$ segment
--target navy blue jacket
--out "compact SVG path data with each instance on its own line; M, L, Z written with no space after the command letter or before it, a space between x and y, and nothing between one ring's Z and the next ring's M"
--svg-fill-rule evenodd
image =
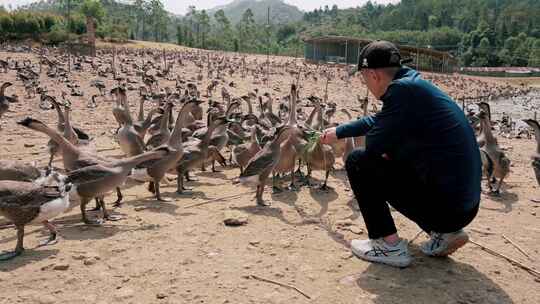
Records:
M337 127L336 133L338 138L366 136L366 152L378 156L386 153L391 160L399 162L412 169L432 192L439 196L433 198L448 202L458 210L468 210L477 206L480 200L481 168L481 158L475 135L464 114L457 104L446 94L430 82L422 79L419 72L404 66L397 73L382 98L383 105L382 110L375 115L365 117Z

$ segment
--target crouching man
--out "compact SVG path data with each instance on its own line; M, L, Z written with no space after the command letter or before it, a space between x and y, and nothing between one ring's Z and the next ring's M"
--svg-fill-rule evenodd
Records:
M375 41L364 47L360 54L358 69L368 89L375 97L383 102L382 110L377 114L325 130L321 138L321 142L329 144L340 138L366 136L366 148L352 151L345 164L349 180L359 205L369 236L369 240L353 240L351 244L353 253L362 259L400 267L407 267L413 261L408 250L408 243L398 235L388 204L430 234L430 239L421 245L422 252L431 256L447 256L468 242L468 236L462 229L472 221L478 212L481 188L481 158L475 135L464 114L455 102L446 94L430 82L422 79L418 72L402 65L403 61L397 47L387 41Z

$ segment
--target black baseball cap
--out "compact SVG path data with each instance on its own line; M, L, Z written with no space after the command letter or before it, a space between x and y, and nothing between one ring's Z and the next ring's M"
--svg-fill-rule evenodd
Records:
M401 67L405 63L411 62L411 59L407 59L403 60L400 53L398 48L394 44L390 42L381 40L377 40L370 43L363 48L360 53L358 65L355 70L356 71L363 69L373 69L391 67Z

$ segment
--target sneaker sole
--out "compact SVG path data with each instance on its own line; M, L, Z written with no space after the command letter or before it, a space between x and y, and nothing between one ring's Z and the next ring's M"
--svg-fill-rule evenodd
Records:
M360 259L365 261L383 264L395 267L404 268L409 266L412 262L412 258L410 256L407 260L406 258L404 261L402 257L401 260L392 260L392 257L387 257L381 258L377 257L365 256L355 252L354 248L351 248L352 251L354 255Z
M447 248L443 251L439 253L433 254L433 256L440 257L444 257L452 254L460 248L464 246L469 240L469 236L465 233L460 233L460 234L456 236L452 242L450 242Z

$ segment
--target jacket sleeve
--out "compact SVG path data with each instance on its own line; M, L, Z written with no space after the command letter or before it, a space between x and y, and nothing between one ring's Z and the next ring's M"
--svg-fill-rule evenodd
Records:
M348 123L340 125L336 128L336 134L339 139L351 137L363 136L367 134L374 124L374 116L366 116L354 121Z
M388 152L396 147L409 127L411 121L407 119L407 110L411 105L412 101L412 95L410 89L405 85L398 82L394 82L389 87L382 99L383 103L383 107L380 112L375 115L374 119L375 123L366 136L366 152L381 155Z

